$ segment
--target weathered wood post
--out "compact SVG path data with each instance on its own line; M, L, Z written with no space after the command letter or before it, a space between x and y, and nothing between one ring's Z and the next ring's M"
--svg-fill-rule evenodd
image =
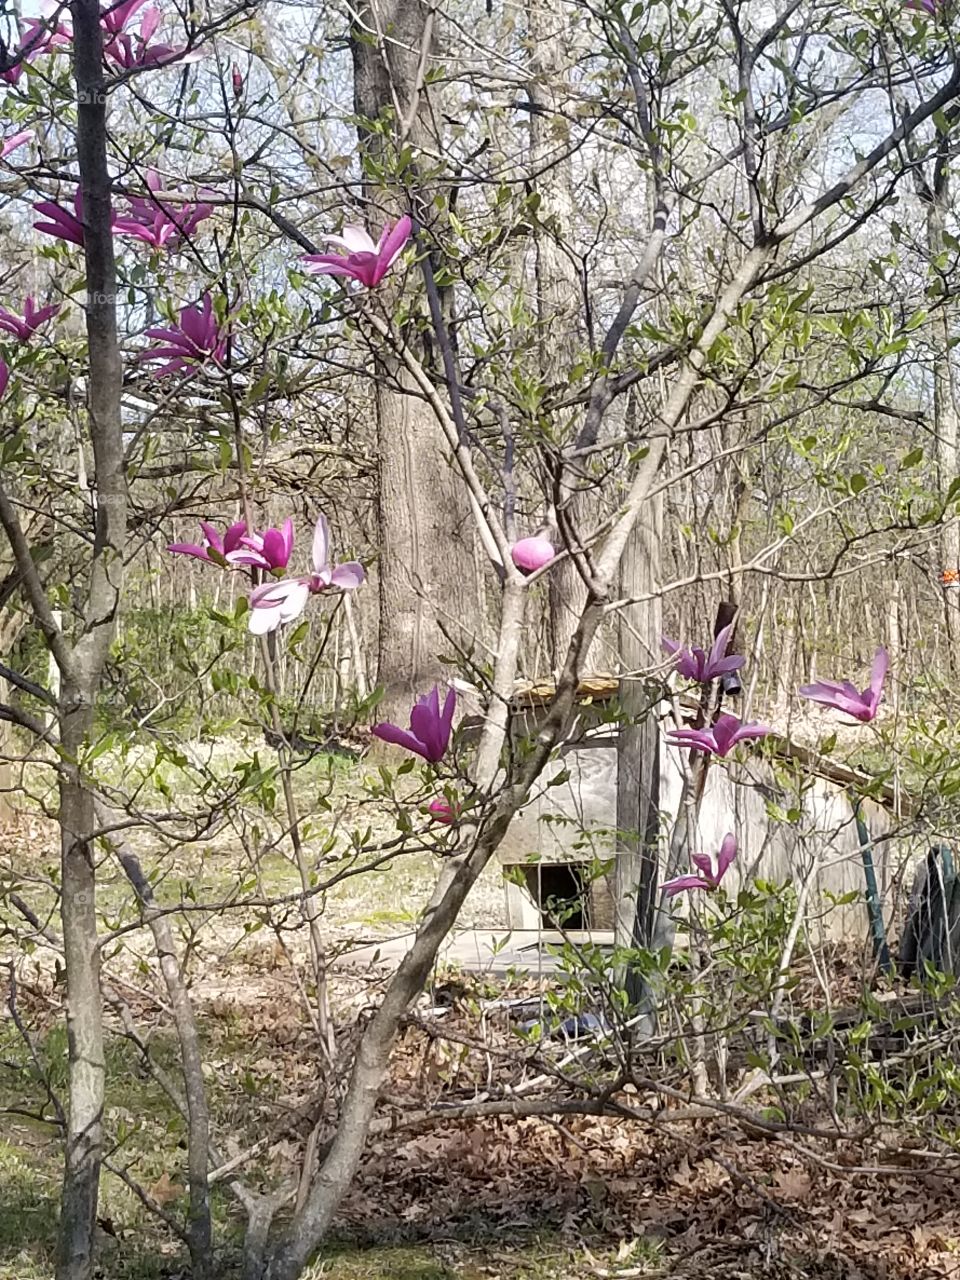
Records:
M656 684L637 677L637 673L651 668L659 659L661 648L662 606L658 591L663 510L661 495L648 502L629 539L621 563L621 595L638 601L623 608L620 617L620 651L623 674L618 691L624 719L619 729L617 751L617 847L614 883L615 909L615 939L617 946L639 946L648 937L658 876L660 833L660 701Z

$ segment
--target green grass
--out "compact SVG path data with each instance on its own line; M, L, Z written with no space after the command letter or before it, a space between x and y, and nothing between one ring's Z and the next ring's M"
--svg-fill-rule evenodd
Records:
M429 1250L415 1246L400 1246L365 1248L354 1245L333 1245L324 1251L312 1268L312 1275L325 1280L458 1280L458 1273L439 1261ZM306 1276L313 1279L309 1271Z
M47 1280L52 1271L57 1209L58 1186L54 1176L55 1166L51 1160L27 1155L29 1148L21 1123L5 1124L5 1137L0 1140L0 1280Z

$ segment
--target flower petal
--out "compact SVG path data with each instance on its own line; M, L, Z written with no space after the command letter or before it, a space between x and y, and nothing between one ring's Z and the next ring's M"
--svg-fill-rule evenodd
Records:
M315 572L319 575L328 569L329 551L329 527L325 515L320 512L316 522L312 546L312 564Z
M361 276L357 269L347 264L347 260L338 255L304 255L301 260L306 264L305 268L308 274L317 275L321 274L334 275L360 279Z
M404 215L397 222L387 235L385 228L377 249L377 271L375 283L379 283L403 249L411 234L412 228L412 221L408 215Z
M714 880L714 866L712 858L708 855L703 853L692 853L690 859L706 879Z
M716 751L717 745L713 734L707 731L691 729L677 729L668 731L667 738L671 745L694 748L711 752Z
M277 629L281 623L281 611L278 605L272 608L250 609L248 616L248 629L250 633L257 635L267 634Z
M249 601L252 613L259 610L270 612L276 611L277 619L273 626L292 621L302 613L309 597L309 581L299 578L294 578L264 584L254 589L250 596Z
M735 858L738 851L737 841L733 833L728 833L723 839L717 859L716 881L720 881Z
M664 897L671 898L686 890L699 889L709 890L715 886L703 878L692 875L682 875L667 881L661 886L661 891Z
M365 572L363 566L357 562L346 562L335 567L330 573L330 585L338 587L342 590L351 590L359 587L365 582Z
M247 533L247 527L245 521L238 521L229 526L223 538L223 546L226 553L233 551L239 545L240 541Z
M869 691L873 698L874 707L878 704L883 685L889 666L889 654L885 647L879 646L876 651L872 666Z
M448 744L452 727L452 723L456 705L456 691L451 685L447 692L441 717L441 723L444 735L444 751Z
M424 745L412 733L389 722L374 725L371 730L372 734L383 741L406 748L424 758L428 758Z
M272 568L285 568L289 559L288 549L282 533L278 530L271 528L266 530L263 536L263 550L264 556Z
M181 544L168 544L166 549L173 554L179 554L191 556L208 562L210 558L207 548L198 544Z
M417 703L411 711L410 722L412 731L424 745L425 758L435 763L441 759L446 745L442 739L442 728L438 712L430 703L428 699Z
M367 231L361 225L349 224L343 227L341 236L327 235L323 237L326 242L339 245L349 253L362 253L377 254L377 247Z

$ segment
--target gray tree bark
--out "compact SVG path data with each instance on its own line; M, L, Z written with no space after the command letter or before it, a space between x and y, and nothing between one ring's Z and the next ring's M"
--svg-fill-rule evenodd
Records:
M570 9L560 0L529 0L526 7L529 46L527 96L530 107L529 119L531 187L540 198L534 235L536 298L540 378L548 388L566 383L583 343L582 288L577 265L564 241L575 223L576 216L570 148L571 129L564 112L569 73ZM550 660L554 671L559 671L588 596L586 585L572 555L553 566L548 579L550 619ZM580 489L588 483L583 474L566 476L557 513L559 542L576 552L596 504ZM592 652L584 656L584 670L590 666Z
M660 723L657 711L658 695L656 686L631 674L653 666L659 657L663 605L658 597L623 608L620 618L620 657L628 678L620 680L620 700L626 720L620 727L618 740L617 809L618 844L615 873L615 941L621 947L649 946L659 868L660 830ZM662 494L650 500L636 523L621 560L621 596L635 596L658 590L663 516ZM626 989L632 1000L639 998L640 987L627 975Z
M472 518L450 464L450 453L433 413L422 400L400 363L381 352L378 356L378 381L376 394L379 538L378 582L379 588L378 680L385 690L383 710L387 718L406 717L413 699L445 676L438 656L451 650L442 628L458 639L481 631L473 589ZM416 153L439 146L431 131L429 106L423 80L433 38L432 9L418 0L368 0L357 8L352 38L356 111L362 122L392 119L388 138L360 123L360 148L379 160L388 159L390 150L405 141ZM369 186L371 224L382 214L383 192ZM394 195L389 198L391 216L404 212ZM389 297L389 280L378 290L378 298ZM429 207L429 199L417 191L419 208Z
M57 1267L57 1280L91 1280L94 1267L93 1245L102 1151L104 1065L100 977L95 898L94 835L97 826L93 798L76 764L91 729L103 668L113 635L120 594L126 537L127 505L120 406L121 372L116 316L116 278L110 214L111 186L107 163L106 102L102 64L100 16L98 0L73 0L74 70L78 103L77 148L84 208L87 297L86 316L89 367L87 412L95 469L96 513L85 612L76 641L68 653L54 651L62 676L58 715L64 760L60 781L61 909L67 980L67 1021L69 1064L69 1104Z
M930 322L930 333L933 344L934 425L937 469L940 486L944 491L960 472L960 431L958 427L958 406L953 377L951 340L956 306L943 296L933 311ZM944 235L951 201L949 134L944 136L939 148L931 183L924 193L927 200L926 230L928 255L931 267L946 248ZM955 671L959 668L958 647L960 643L960 585L943 585L943 602L948 643L947 648L948 660ZM940 540L940 570L960 572L960 521L953 517L943 525Z

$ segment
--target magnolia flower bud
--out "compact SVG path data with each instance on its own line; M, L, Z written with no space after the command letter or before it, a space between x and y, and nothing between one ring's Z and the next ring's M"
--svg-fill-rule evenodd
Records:
M511 550L511 557L516 567L525 573L532 573L549 563L555 558L556 552L553 546L546 538L537 536L523 539L515 543Z
M457 821L458 813L456 808L443 799L437 798L430 802L428 806L428 813L434 821L447 825L452 825Z

